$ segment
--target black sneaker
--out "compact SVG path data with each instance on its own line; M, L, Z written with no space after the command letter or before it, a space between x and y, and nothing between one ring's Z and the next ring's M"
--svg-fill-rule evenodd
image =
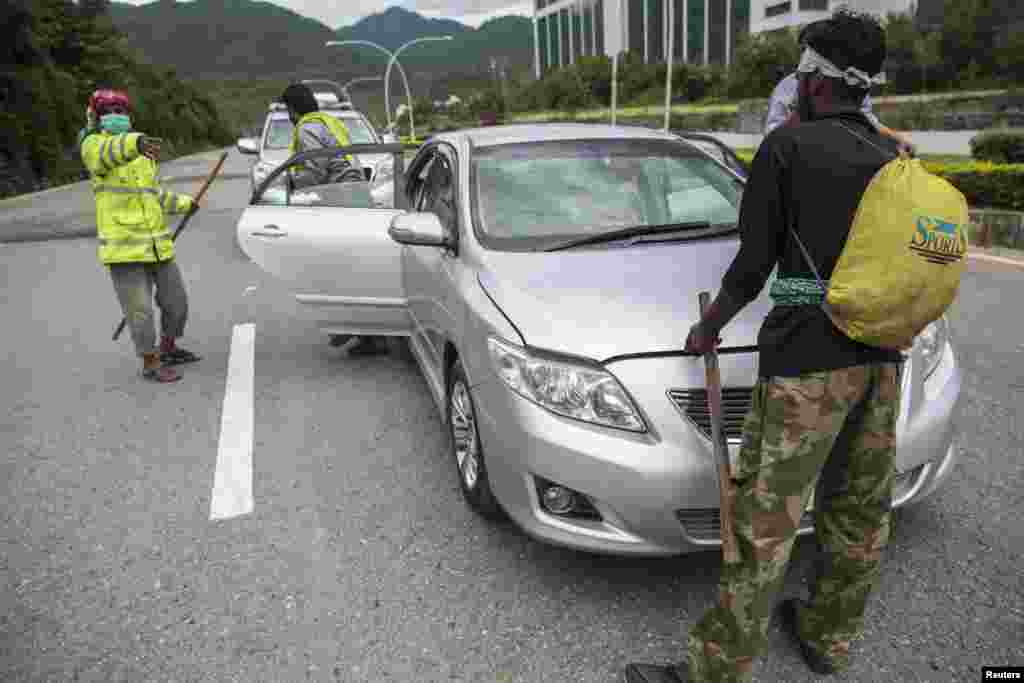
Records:
M162 365L167 366L171 366L197 362L202 359L199 356L185 349L176 347L170 351L161 352L160 356Z
M625 668L625 678L627 683L687 683L689 676L687 663L683 662L677 665L662 666L658 665L631 663Z
M824 657L815 650L805 641L799 635L797 624L797 613L798 599L787 599L780 604L778 611L782 630L788 634L793 642L797 645L805 661L810 669L820 675L830 675L836 673L836 668Z

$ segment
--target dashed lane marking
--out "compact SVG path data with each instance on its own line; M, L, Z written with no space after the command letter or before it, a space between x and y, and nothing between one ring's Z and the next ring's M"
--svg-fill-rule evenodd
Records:
M252 464L254 415L254 349L255 327L253 323L234 325L233 330L226 383L210 514L210 520L226 519L251 513L254 509L253 492L253 468Z

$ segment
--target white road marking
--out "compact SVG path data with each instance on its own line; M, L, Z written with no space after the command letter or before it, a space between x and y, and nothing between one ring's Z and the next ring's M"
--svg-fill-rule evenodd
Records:
M254 349L255 327L253 323L234 325L230 352L214 481L210 515L210 520L225 519L250 513L254 510L253 491L253 468L252 464L254 413Z

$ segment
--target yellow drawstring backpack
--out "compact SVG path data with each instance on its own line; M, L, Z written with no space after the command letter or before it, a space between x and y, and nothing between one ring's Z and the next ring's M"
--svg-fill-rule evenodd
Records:
M969 218L967 202L963 194L947 181L928 172L919 160L900 156L888 162L873 177L860 202L846 242L827 285L823 281L808 253L795 231L791 231L825 295L822 307L836 326L850 338L871 346L900 350L908 349L927 325L941 317L956 298L967 257L968 241L966 229ZM844 125L838 124L888 156L890 152Z

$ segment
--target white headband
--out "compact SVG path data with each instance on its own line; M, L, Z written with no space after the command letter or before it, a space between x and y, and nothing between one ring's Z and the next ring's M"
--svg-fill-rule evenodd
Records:
M819 71L825 76L844 80L849 85L868 89L874 85L880 85L887 82L886 75L882 73L872 76L852 65L845 70L841 70L833 63L809 46L803 52L797 71L804 73Z

